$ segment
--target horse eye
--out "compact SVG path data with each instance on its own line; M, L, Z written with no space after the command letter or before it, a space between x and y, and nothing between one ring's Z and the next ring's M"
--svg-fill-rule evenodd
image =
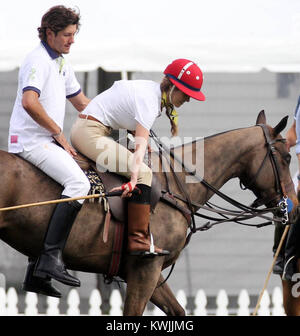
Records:
M291 161L291 155L290 154L286 154L284 157L284 159L289 165Z

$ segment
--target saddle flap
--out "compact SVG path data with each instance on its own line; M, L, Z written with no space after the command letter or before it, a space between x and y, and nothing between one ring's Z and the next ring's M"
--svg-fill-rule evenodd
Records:
M117 220L123 222L127 217L127 203L124 198L123 200L121 197L117 196L118 197L108 197L108 201L111 213ZM96 171L100 178L101 179L106 191L108 191L115 187L118 187L123 184L127 182L127 179L124 177L115 173L107 172L104 173L97 170Z
M108 197L109 204L112 215L119 221L126 222L127 220L127 200L120 197ZM128 179L123 176L119 175L115 173L107 172L104 173L97 171L104 185L106 191L108 191L115 187L122 185L124 183L128 182ZM160 198L162 193L161 191L161 187L160 183L154 174L153 174L151 190L151 197L150 201L151 211L155 211L154 210Z

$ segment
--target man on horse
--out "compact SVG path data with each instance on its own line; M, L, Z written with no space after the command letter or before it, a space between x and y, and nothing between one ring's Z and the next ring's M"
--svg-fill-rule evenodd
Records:
M86 107L90 100L83 94L71 66L62 55L68 54L80 24L80 16L75 10L61 6L56 6L49 9L42 18L41 25L38 30L41 42L25 59L20 67L18 89L17 95L10 121L8 145L9 152L14 153L36 166L64 187L61 197L65 198L85 196L89 193L90 183L73 158L77 153L66 139L63 132L66 98L70 101L75 108L80 112ZM51 285L51 278L71 286L80 286L80 281L68 273L62 259L62 252L74 221L82 205L83 200L78 201L58 203L50 220L43 244L43 249L38 259L29 258L29 263L22 289L61 298L61 293Z
M112 190L123 190L122 197L131 196L128 200L128 251L130 255L149 256L167 256L170 252L154 245L149 229L150 204L152 179L152 170L143 161L149 137L149 132L156 119L164 108L170 121L172 135L177 135L177 115L175 109L192 98L202 101L206 98L200 90L203 80L202 70L193 62L186 59L177 59L167 66L164 72L165 76L160 84L149 80L123 80L115 82L112 87L94 98L79 116L71 131L71 141L73 146L83 154L108 170L127 177L129 182ZM135 135L135 149L133 153L113 140L109 135L111 130L126 129ZM138 193L131 193L136 188Z
M296 218L295 223L292 224L290 228L286 239L285 248L279 257L276 266L275 273L282 275L284 280L298 281L298 278L293 278L294 274L299 273L300 245L300 224L299 207L297 210L295 217ZM300 168L300 98L299 96L294 114L294 119L293 123L290 128L287 132L286 137L288 150L294 146L298 161L298 174L297 176L298 184L296 188L297 192L298 201L300 201L300 176L299 172ZM277 242L280 238L281 234L280 233L284 230L281 228L277 229L278 233Z

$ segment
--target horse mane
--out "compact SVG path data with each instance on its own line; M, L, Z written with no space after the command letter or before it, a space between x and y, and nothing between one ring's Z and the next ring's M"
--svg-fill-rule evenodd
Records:
M202 140L205 140L213 138L227 133L239 130L247 129L254 126L248 126L250 127L244 127L233 129L228 130L224 131L214 134L206 136L200 140ZM196 143L199 139L195 140L193 140L190 142L185 143L184 145L187 145ZM172 151L180 147L182 147L182 145L178 145L176 146L171 148ZM257 125L253 125L255 126Z

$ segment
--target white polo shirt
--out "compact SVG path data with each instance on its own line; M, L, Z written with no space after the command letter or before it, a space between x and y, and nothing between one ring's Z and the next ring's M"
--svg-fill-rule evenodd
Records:
M65 59L54 51L45 43L41 42L25 59L19 70L18 87L17 95L10 121L8 147L8 152L18 153L23 151L23 149L28 151L41 144L53 141L50 132L34 121L22 106L22 94L27 90L35 90L39 95L39 101L46 111L50 118L54 120L62 130L64 122L66 99L75 96L81 92L80 86L71 67Z
M121 80L115 82L112 87L95 97L88 105L82 113L83 114L90 115L102 122L105 125L110 127L115 130L122 129L133 131L136 129L137 122L139 123L148 130L150 130L155 120L160 114L161 97L160 84L150 80Z

